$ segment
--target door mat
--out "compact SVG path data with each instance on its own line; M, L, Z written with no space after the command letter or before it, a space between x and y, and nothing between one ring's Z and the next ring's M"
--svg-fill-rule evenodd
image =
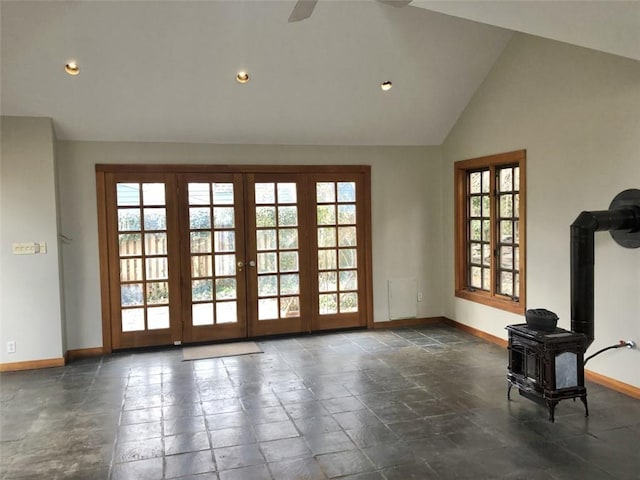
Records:
M222 357L243 355L257 353L262 353L261 348L254 342L235 342L231 343L186 347L182 349L183 357L183 361Z

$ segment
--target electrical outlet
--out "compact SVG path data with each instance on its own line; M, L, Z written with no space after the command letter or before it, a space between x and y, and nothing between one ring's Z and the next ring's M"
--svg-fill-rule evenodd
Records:
M418 292L417 296L417 300L418 302L422 302L423 300L423 294L422 292Z
M16 342L13 340L11 340L7 342L7 353L12 354L12 353L16 353Z

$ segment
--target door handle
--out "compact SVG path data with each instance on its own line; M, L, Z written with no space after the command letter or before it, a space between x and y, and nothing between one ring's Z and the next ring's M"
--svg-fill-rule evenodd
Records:
M249 266L251 267L255 267L256 266L256 262L252 260L249 262Z
M237 262L238 272L242 272L244 267L244 263L241 261L239 261Z

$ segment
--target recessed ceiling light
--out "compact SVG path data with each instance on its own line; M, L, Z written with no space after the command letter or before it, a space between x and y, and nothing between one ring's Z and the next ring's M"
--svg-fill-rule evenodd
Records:
M237 73L236 78L237 82L243 84L248 82L250 77L249 78L249 74L245 71L241 71Z
M74 76L79 74L79 67L77 63L77 62L72 60L67 63L66 63L64 68L66 73L70 75Z
M380 86L383 91L389 91L392 87L393 85L391 81L386 81L382 83L381 84Z

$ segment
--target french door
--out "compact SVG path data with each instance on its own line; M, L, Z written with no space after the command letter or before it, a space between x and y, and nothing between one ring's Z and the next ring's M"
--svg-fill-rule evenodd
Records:
M247 305L248 314L250 319L248 332L251 336L309 331L311 290L309 278L311 249L307 240L308 232L307 219L304 214L304 200L307 187L307 180L300 174L251 174L247 175L248 192L246 205L248 233L246 240L249 253L249 273L247 278L250 295Z
M200 174L178 175L178 203L182 207L179 213L180 225L180 259L182 284L180 300L181 316L174 318L179 334L173 342L195 342L216 339L239 338L246 335L246 302L244 222L243 201L243 179L241 174Z
M103 337L106 350L144 346L191 343L328 329L364 326L370 322L371 300L369 218L369 167L335 167L326 173L322 167L283 168L247 167L242 168L130 166L98 165L97 169L103 311Z

